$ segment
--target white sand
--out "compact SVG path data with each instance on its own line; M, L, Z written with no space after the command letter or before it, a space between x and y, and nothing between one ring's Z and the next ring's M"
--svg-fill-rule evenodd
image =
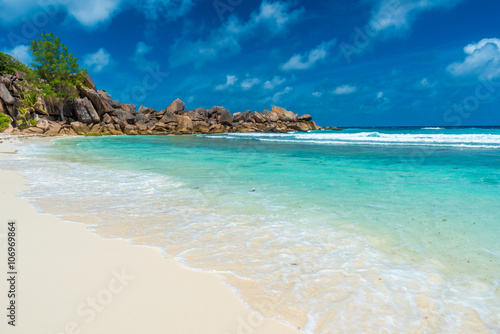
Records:
M2 310L0 328L0 333L40 334L79 333L99 334L214 333L220 334L281 333L298 333L298 331L276 320L258 318L218 276L194 271L181 267L175 260L165 259L159 251L147 247L130 245L127 241L103 239L88 231L83 224L64 222L54 216L38 213L26 200L13 196L22 190L26 181L14 172L0 170L0 304ZM18 274L16 327L7 325L7 247L6 243L7 223L9 219L15 219L17 226L17 266ZM17 148L8 142L17 140L0 137L0 159L7 159Z

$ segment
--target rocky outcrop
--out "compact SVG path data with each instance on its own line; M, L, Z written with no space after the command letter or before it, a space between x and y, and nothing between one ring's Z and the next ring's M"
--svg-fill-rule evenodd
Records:
M233 113L221 106L215 106L209 109L203 108L188 110L183 100L177 99L166 108L159 111L141 105L137 111L135 105L121 103L112 99L107 92L97 90L91 77L87 76L83 86L78 89L79 98L63 102L52 99L40 100L43 104L42 109L47 110L48 116L39 111L35 111L33 117L39 121L36 126L21 130L10 127L8 131L15 133L27 133L51 135L102 134L126 135L214 133L239 132L280 132L320 130L309 114L300 116L281 107L275 106L270 110L265 110L261 113L249 111ZM15 120L17 116L17 109L23 105L18 101L22 98L23 87L20 83L24 76L20 73L16 75L0 75L0 112L8 115ZM65 121L61 120L61 110L65 117ZM329 129L335 130L339 129L334 127ZM15 128L17 122L12 123Z

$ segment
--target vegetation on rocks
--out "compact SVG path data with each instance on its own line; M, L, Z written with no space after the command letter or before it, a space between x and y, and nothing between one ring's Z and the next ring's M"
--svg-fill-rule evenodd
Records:
M11 119L7 115L0 113L0 131L2 131L8 128L11 122Z
M26 65L16 59L10 55L0 52L0 73L15 74L16 70L21 72L26 73L32 72L32 70Z

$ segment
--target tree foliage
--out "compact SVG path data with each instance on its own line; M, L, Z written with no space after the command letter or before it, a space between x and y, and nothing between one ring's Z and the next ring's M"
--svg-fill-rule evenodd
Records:
M55 36L51 33L41 32L41 37L30 42L30 50L33 56L32 66L37 78L28 78L28 81L35 85L44 97L52 97L58 100L65 100L78 97L78 92L76 88L83 83L85 75L87 71L81 68L78 64L78 58L68 51L68 47L62 43L60 38Z
M14 71L17 70L24 73L28 73L32 70L27 66L10 55L0 52L0 73L14 74Z

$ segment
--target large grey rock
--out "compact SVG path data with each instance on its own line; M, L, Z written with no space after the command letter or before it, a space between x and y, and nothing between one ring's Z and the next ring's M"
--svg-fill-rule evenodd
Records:
M192 121L205 121L206 119L207 118L203 115L195 111L190 111L185 114L185 115L190 117Z
M206 116L213 117L215 115L219 115L223 112L228 110L223 107L217 106L215 106L213 107L207 111L208 115Z
M82 99L87 111L91 118L93 123L99 123L101 120L99 115L96 110L95 110L93 105L90 100L86 97L85 97Z
M143 131L147 130L148 128L147 124L141 121L137 122L135 126L136 126L138 130Z
M103 122L107 124L112 124L113 122L113 121L110 115L108 114L104 114L102 118Z
M136 106L131 104L121 104L121 108L124 110L129 112L135 115L137 113L136 108Z
M53 135L53 136L58 134L59 133L61 129L61 125L60 124L56 122L48 121L48 128L45 134L49 135Z
M129 124L133 124L135 121L135 117L132 113L125 111L121 109L115 109L114 112L116 116L117 117L122 121Z
M146 123L150 122L150 118L144 114L143 114L139 112L135 117L135 121L137 122L141 122Z
M108 113L113 111L113 109L107 100L100 95L97 92L90 89L83 88L81 92L82 97L87 97L92 103L95 109L102 118L103 113Z
M298 120L298 115L297 115L292 112L288 111L285 109L281 107L274 106L272 109L272 111L276 113L279 117L281 121L290 122L297 122Z
M208 112L207 109L203 108L197 108L193 111L201 115L205 118L209 117L208 116Z
M254 112L252 115L252 117L255 121L257 123L264 123L266 122L266 118L261 114L258 112Z
M166 109L166 112L170 112L176 114L178 114L184 111L185 109L185 104L182 100L178 99L176 99L176 100L172 102L170 106Z
M42 129L43 131L44 132L48 130L49 128L49 122L47 120L43 119L42 119L37 122L36 127Z
M153 113L157 112L152 108L148 108L141 105L142 106L138 109L138 113L145 114L143 115L148 115L152 113Z
M84 84L89 87L93 89L94 91L98 90L96 88L96 86L93 80L87 72L84 77Z
M289 126L290 129L303 132L306 132L311 130L310 124L309 124L305 122L300 122L293 124Z
M188 130L193 129L193 124L190 118L186 116L180 115L175 115L176 121L178 123L178 127L181 129L186 129Z
M265 110L264 110L262 114L265 117L271 122L276 122L280 119L277 113L273 111Z
M310 127L310 129L316 131L316 130L320 130L320 129L316 124L314 121L309 121L308 123Z
M21 133L26 134L43 134L44 131L42 129L35 127L30 127L21 131L23 132Z
M74 117L79 121L85 124L90 124L93 122L91 117L88 112L83 101L83 99L74 99L72 105Z
M233 122L239 122L241 119L242 121L243 113L239 112L235 113L233 115Z
M170 112L165 112L163 116L160 121L161 122L166 124L169 123L176 122L177 120L175 116L177 116L176 115Z
M221 124L226 125L231 125L233 121L233 118L228 110L225 109L220 112L220 118L219 120Z
M111 106L112 107L116 109L126 109L124 108L123 108L119 101L115 100L112 100L109 102Z
M86 134L90 132L90 130L87 125L84 124L80 122L72 122L71 124L71 128L73 129L76 134Z
M305 114L301 116L297 119L300 121L310 121L312 120L312 116L308 114Z
M18 80L24 80L24 78L26 74L23 72L16 70L14 70L15 75Z
M11 105L15 103L15 100L11 95L9 91L5 85L3 84L5 83L0 83L0 97L6 104Z

